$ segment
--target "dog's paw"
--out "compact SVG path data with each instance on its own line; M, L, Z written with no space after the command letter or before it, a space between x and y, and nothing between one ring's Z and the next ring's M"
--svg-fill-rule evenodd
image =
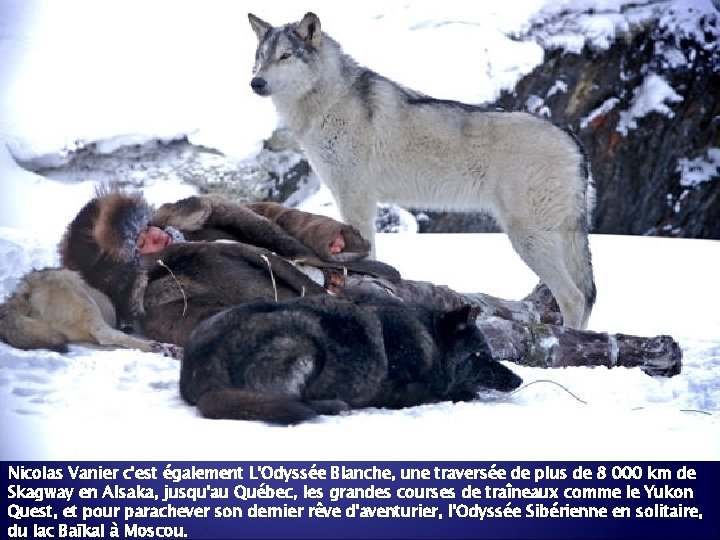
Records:
M69 352L69 342L63 338L62 342L57 342L49 343L46 348L55 352L63 354ZM39 348L45 348L43 345Z
M164 356L174 358L179 360L182 359L183 348L177 345L169 343L152 342L151 347L152 352L160 353Z

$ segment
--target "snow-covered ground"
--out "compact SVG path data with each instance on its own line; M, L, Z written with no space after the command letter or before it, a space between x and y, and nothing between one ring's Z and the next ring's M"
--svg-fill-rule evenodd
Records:
M552 14L568 7L583 13L574 25L552 35L570 49L584 39L600 47L635 21L673 8L680 25L689 9L714 10L709 0L679 0L619 10L623 2L607 0L566 1L522 0L501 3L376 1L347 3L312 1L299 7L295 2L220 2L0 0L0 300L9 294L25 270L57 263L55 247L63 228L94 191L94 179L73 183L53 182L19 168L12 157L59 162L73 149L99 140L107 150L119 145L181 135L234 156L252 156L277 122L270 102L251 94L249 82L255 42L245 16L249 10L275 25L298 19L309 9L319 14L324 28L362 63L402 83L439 97L475 102L487 101L538 64L543 52L537 42L512 40L507 34L525 32L533 20L552 20ZM430 405L401 411L367 410L291 428L273 428L258 423L203 420L178 398L178 361L138 351L100 351L78 346L65 356L45 351L23 352L0 343L0 459L96 459L365 460L716 459L720 456L720 293L716 275L720 264L720 243L711 241L593 236L592 243L599 297L590 325L595 330L644 335L670 334L680 342L684 354L683 373L670 379L653 379L637 369L572 368L549 370L515 367L526 383L541 379L561 383L587 405L552 383L533 384L507 397L483 396L474 403ZM405 277L447 284L463 291L481 291L509 298L522 297L536 282L502 235L380 235L377 256L399 268ZM673 99L664 82L650 78L628 115L628 123L648 111L671 111ZM188 195L192 188L157 181L144 190L150 202L160 203ZM331 214L335 211L323 189L304 204L305 208Z
M718 459L720 452L720 294L715 275L720 264L720 242L690 240L596 236L591 238L600 296L590 324L593 329L644 335L671 334L680 342L684 354L682 374L669 379L653 378L636 369L572 368L549 370L511 366L525 381L550 380L562 384L587 405L552 383L533 384L509 396L483 396L473 403L429 405L400 411L366 410L290 428L269 427L259 423L203 420L194 409L182 403L178 393L178 361L155 354L121 350L99 351L77 346L65 355L45 351L23 352L0 343L0 417L3 428L1 459L129 459L173 460L190 459L251 460L585 460L681 460ZM428 279L467 291L479 290L517 299L530 290L536 280L511 249L503 235L431 235L401 234L379 236L379 257L396 265L406 277ZM54 261L53 245L31 242L1 229L0 256L5 263L0 292L8 292L9 275L18 275L32 264L43 265Z

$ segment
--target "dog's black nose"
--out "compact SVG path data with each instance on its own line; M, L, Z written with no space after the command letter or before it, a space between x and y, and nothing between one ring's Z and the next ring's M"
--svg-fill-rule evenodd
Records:
M253 77L250 84L254 92L260 95L265 95L267 88L267 82L264 78L260 77Z

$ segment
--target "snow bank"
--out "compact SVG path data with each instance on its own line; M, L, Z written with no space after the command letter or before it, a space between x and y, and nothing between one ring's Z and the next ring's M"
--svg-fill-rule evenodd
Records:
M637 128L637 119L643 117L652 112L657 112L671 118L675 115L666 102L674 103L682 101L682 96L676 93L664 78L656 74L649 74L644 78L643 83L634 90L633 96L629 109L620 113L620 118L616 130L626 136L629 130Z
M713 180L720 180L720 148L710 148L707 152L707 159L700 157L694 159L682 158L678 160L677 170L681 176L680 183L682 186L689 187L705 182Z

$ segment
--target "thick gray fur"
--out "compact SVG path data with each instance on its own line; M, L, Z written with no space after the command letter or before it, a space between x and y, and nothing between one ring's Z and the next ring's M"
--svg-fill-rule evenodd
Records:
M298 22L275 27L250 13L249 20L258 40L251 86L258 95L270 97L282 121L297 138L316 173L332 192L344 220L373 242L377 202L383 202L428 209L465 211L482 210L490 212L507 234L514 249L555 295L567 327L586 328L595 298L595 288L588 237L594 194L590 172L581 147L571 133L543 119L527 113L491 111L459 102L435 99L404 87L354 62L329 35L322 32L319 17L309 12Z

